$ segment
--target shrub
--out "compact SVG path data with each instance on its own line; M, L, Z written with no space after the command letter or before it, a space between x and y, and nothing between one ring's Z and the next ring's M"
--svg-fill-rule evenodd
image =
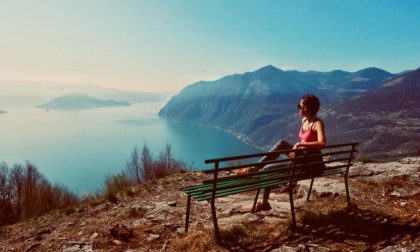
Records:
M106 200L114 204L118 203L118 199L114 192L106 192L105 195Z
M132 182L128 176L124 173L108 176L105 179L105 198L112 203L117 203L118 199L117 195L126 194L127 194L127 192L131 191Z
M189 169L186 164L182 161L174 158L172 148L170 144L167 144L164 150L159 154L158 158L154 158L153 154L151 152L149 147L144 143L141 152L136 145L133 149L129 161L127 162L126 169L127 175L132 182L138 183L164 177L171 174L179 172L184 172Z
M34 164L26 161L26 165L16 164L11 167L5 162L0 162L0 225L8 224L12 224L23 219L27 219L40 216L54 210L64 209L75 205L79 202L79 198L68 190L65 186L57 184L52 185L38 170Z

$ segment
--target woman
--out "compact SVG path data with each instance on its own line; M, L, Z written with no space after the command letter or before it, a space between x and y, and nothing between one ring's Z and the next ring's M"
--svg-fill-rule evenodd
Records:
M322 120L317 117L317 113L319 109L320 105L319 99L315 96L310 94L306 94L301 99L298 108L302 120L301 127L299 131L299 135L300 141L293 145L283 140L278 141L269 152L290 149L302 149L302 153L305 155L312 154L319 154L326 143L324 124ZM272 209L268 201L271 188L265 188L264 190L262 203L258 203L255 211L267 211ZM318 156L318 157L305 158L303 162L311 162L322 161L322 157ZM277 159L278 155L267 156L258 161L260 162ZM313 172L316 173L321 172L323 167L317 166L313 166ZM267 165L262 169L268 169L281 166L278 164L271 165ZM289 158L294 158L296 155L295 151L288 154Z

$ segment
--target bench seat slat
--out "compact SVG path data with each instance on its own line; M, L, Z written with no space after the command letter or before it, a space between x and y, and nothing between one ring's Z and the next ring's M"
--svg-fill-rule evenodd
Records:
M226 190L237 187L242 187L254 185L268 182L273 181L281 181L285 180L288 181L289 179L289 175L283 174L278 174L274 176L263 176L256 178L238 181L235 181L235 183L229 183L217 184L216 188L216 192ZM196 190L192 190L188 192L187 193L193 197L201 194L210 193L213 191L213 185L209 185L211 186L197 188Z
M271 181L263 183L261 183L253 185L249 185L241 187L239 187L227 190L217 191L215 197L217 198L221 197L240 193L263 188L268 187L284 184L288 184L289 180L285 180L283 181ZM209 192L195 197L196 200L199 201L207 200L211 199L213 193Z
M217 184L216 193L220 191L226 191L231 188L240 187L249 188L246 186L259 185L273 181L276 183L282 183L283 179L287 184L289 175L287 174L275 174L277 175L263 177L255 178L251 180L247 179L238 180L227 183L226 182ZM208 193L211 193L213 189L213 184L208 184L206 185L200 185L192 186L183 191L189 195L195 198ZM340 165L338 166L328 167L320 174L316 174L316 178L317 177L332 175L337 174L345 172L344 168L348 165ZM294 177L296 180L311 179L313 175L303 172L294 174Z

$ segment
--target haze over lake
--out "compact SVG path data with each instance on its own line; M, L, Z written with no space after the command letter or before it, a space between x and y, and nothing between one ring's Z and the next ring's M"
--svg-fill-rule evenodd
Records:
M41 173L45 175L49 181L63 184L76 193L80 194L86 191L92 191L102 188L105 176L122 171L135 144L140 147L146 142L156 156L163 149L166 143L171 143L175 157L191 164L196 169L205 168L203 160L220 156L244 154L258 152L255 148L246 145L225 132L207 127L181 123L168 122L157 117L157 113L165 102L151 102L149 103L136 103L128 107L105 108L86 110L64 111L47 110L25 106L4 106L0 108L8 112L0 115L0 160L11 164L18 163L23 163L27 160L35 164Z

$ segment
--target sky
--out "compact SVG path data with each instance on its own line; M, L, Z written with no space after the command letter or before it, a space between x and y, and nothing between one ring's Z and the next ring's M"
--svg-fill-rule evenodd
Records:
M61 83L92 83L115 88L143 91L178 91L189 84L202 80L214 80L230 74L254 71L269 64L284 70L316 71L329 71L337 69L354 71L373 66L395 73L420 67L420 1L414 0L377 1L311 0L291 1L273 0L65 0L0 0L0 79Z

